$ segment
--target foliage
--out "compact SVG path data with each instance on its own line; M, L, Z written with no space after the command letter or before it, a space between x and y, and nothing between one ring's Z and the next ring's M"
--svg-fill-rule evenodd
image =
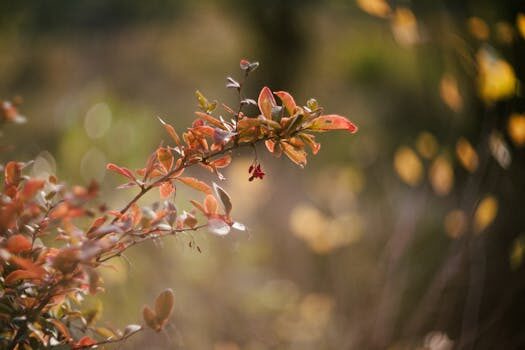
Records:
M294 163L302 167L307 163L306 147L316 154L320 148L313 133L337 130L357 131L357 127L343 116L326 114L313 98L300 107L290 94L283 91L273 92L267 87L262 88L257 101L244 97L242 89L248 75L258 67L258 63L241 60L242 82L227 77L227 87L237 91L239 104L236 110L226 105L221 105L229 117L218 116L217 102L210 102L200 91L196 93L200 109L191 125L180 137L172 125L160 119L171 140L171 144L161 144L149 157L144 167L134 171L123 166L108 164L107 169L125 178L125 183L118 188L137 188L137 193L121 210L113 210L96 200L100 188L94 181L87 186L67 186L54 176L44 179L30 177L24 174L31 164L12 160L4 166L4 186L0 202L0 272L1 276L0 307L0 347L8 349L54 347L80 349L122 341L148 327L160 333L168 322L174 305L174 293L168 288L155 299L154 309L146 305L143 310L144 325L129 325L123 331L98 325L98 310L82 308L87 295L104 291L99 269L131 247L146 241L204 228L217 235L227 235L231 229L245 230L245 226L231 218L232 202L227 192L217 184L209 184L197 178L184 176L186 168L199 165L215 174L219 180L225 179L220 171L231 163L234 149L247 146L253 148L254 160L249 169L249 180L262 179L265 174L257 158L255 145L264 143L269 152L277 156L284 154ZM174 203L178 186L187 186L203 194L203 200L192 199L193 211L179 211ZM3 102L2 121L22 121L14 105ZM139 207L139 199L154 189L159 189L160 201ZM259 107L256 115L247 115L243 111L248 104Z

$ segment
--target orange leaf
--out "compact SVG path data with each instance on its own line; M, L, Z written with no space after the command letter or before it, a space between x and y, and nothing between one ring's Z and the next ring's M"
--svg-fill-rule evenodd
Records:
M317 154L321 147L321 146L319 143L315 142L315 137L312 135L303 133L298 136L311 148L313 154L315 155Z
M307 162L306 157L306 153L303 148L301 148L295 147L286 142L280 142L281 148L282 146L283 151L288 157L291 160L298 165L302 167L304 167L305 166Z
M232 159L230 155L228 154L214 160L209 163L209 165L215 168L224 168L228 166L230 164Z
M165 322L170 316L172 312L174 304L174 292L170 289L166 289L158 295L155 301L155 311L157 315L157 319L161 322L161 324Z
M275 148L275 142L271 140L266 140L265 143L265 145L269 152L273 153Z
M107 219L106 215L101 217L96 218L90 228L88 229L87 234L89 234L95 231L103 225Z
M9 285L13 284L23 279L41 279L42 275L34 271L28 270L16 270L12 272L5 278L5 282L8 286Z
M4 174L5 172L5 182L6 186L14 185L15 187L20 182L21 178L21 164L17 162L13 161L11 161L6 164Z
M277 105L274 97L271 91L267 86L263 87L259 95L258 100L258 106L262 114L263 115L268 119L272 119L272 108Z
M168 198L171 194L175 192L175 189L173 185L170 181L166 181L161 184L159 189L160 193L160 196L164 199Z
M6 244L6 248L9 252L13 254L17 254L23 252L30 251L32 247L32 245L30 241L24 236L20 234L16 234L10 237L9 237Z
M210 124L214 126L224 130L228 130L221 121L206 113L205 113L197 111L194 113L200 118L204 120Z
M342 116L336 115L325 115L317 118L313 120L309 128L314 131L340 130L347 130L351 133L355 133L358 129L356 125L351 122L346 118Z
M218 205L217 201L213 195L207 195L204 201L204 207L208 215L213 215L217 213L217 205Z
M170 171L172 167L174 162L174 158L171 152L168 148L163 147L159 147L156 152L157 154L157 158L162 166L166 172Z
M289 114L289 115L293 115L295 112L296 104L293 97L287 92L283 91L274 92L274 94L278 96L282 102L283 105L286 109Z
M22 198L26 199L30 199L31 198L44 186L45 182L45 181L41 180L37 180L31 179L33 180L28 180L25 184L23 189L21 193Z
M199 191L203 192L207 194L211 194L212 190L210 186L203 182L192 177L180 177L176 179L191 187Z
M180 138L177 133L173 126L167 123L163 120L160 118L158 118L170 136L175 142L177 146L180 146Z
M74 349L80 349L92 346L93 345L98 343L93 339L88 336L84 336L75 344Z
M147 326L158 332L160 332L161 328L157 320L157 316L153 310L148 306L144 306L143 311L143 318Z
M128 169L124 167L120 167L112 163L108 163L106 167L107 169L118 173L126 177L135 181L136 180L135 177L132 172Z
M203 205L198 202L194 200L190 200L190 203L203 213L205 215L207 214L206 210Z

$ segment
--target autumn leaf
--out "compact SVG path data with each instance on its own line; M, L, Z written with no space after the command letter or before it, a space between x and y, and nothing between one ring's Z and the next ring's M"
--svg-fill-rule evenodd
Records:
M16 270L12 272L5 278L5 282L8 286L14 284L19 281L25 279L41 279L42 275L34 271L30 270Z
M117 173L130 179L134 181L136 181L136 179L132 172L128 169L127 168L118 166L112 163L108 163L110 164L107 164L106 169Z
M260 110L262 115L268 119L272 119L272 109L277 105L274 97L271 91L268 87L263 87L259 95L258 100L258 106Z
M6 164L4 172L5 176L5 182L6 186L14 185L15 187L20 182L21 178L21 169L22 167L20 163L13 161L11 161Z
M305 166L307 162L306 157L306 152L301 148L295 147L290 144L286 142L280 142L283 151L287 156L290 160L301 167Z
M349 131L350 133L354 133L358 130L357 126L344 117L339 115L324 115L314 119L308 128L313 131L343 130Z
M169 318L172 312L174 304L174 294L172 289L166 289L158 295L155 301L155 310L157 317L158 321L160 321L161 325Z
M22 252L30 251L32 247L32 245L30 241L24 236L20 234L16 234L10 237L9 237L6 244L6 248L10 253L14 254L18 254Z
M211 194L212 190L210 186L205 183L204 182L192 177L180 177L176 179L187 185L199 191L203 192L207 194Z
M143 319L147 326L156 331L159 332L161 331L161 328L157 320L156 313L148 306L144 306L143 311Z
M227 129L223 123L221 121L206 113L205 113L197 111L194 113L198 116L197 117L202 119L209 123L209 124L224 130L228 130Z
M204 207L206 211L207 215L213 215L217 213L217 201L213 195L207 195L205 198L204 203Z
M282 91L274 92L274 94L278 96L282 102L283 105L286 109L289 115L293 115L295 112L296 107L296 103L294 99L288 92Z
M157 158L162 166L166 173L169 172L172 168L174 162L174 158L171 152L168 148L163 147L159 147L156 152L157 156Z
M181 142L180 143L180 138L177 133L173 126L167 123L163 120L160 118L158 118L161 123L164 127L172 139L173 139L177 146L180 146Z
M171 194L175 192L175 188L171 182L172 181L166 181L162 183L159 188L161 198L165 199L169 197Z

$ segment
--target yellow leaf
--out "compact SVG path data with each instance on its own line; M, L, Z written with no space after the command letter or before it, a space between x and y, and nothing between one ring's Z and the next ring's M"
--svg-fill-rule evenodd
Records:
M475 212L474 217L474 229L475 233L480 233L488 227L494 220L497 214L498 210L498 202L496 198L492 195L488 195L480 202Z
M477 39L482 40L486 40L489 38L490 34L490 30L488 26L485 21L478 17L472 17L467 20L467 22L468 28L471 34Z
M515 94L517 83L517 81L513 67L506 61L498 57L492 50L486 49L481 49L477 55L477 59L479 67L478 78L478 90L481 97L483 99L488 103L496 102L496 101L509 98Z
M523 261L523 259L525 255L525 235L521 235L515 239L512 246L510 253L510 264L512 269L518 269L521 265Z
M507 128L509 136L512 141L517 147L521 147L525 146L525 114L512 114L508 121Z
M444 222L444 226L446 234L450 237L455 239L463 235L467 229L468 221L467 216L464 211L460 210L453 210L446 215Z
M525 14L521 13L520 12L517 16L516 23L517 26L519 31L523 38L525 38Z
M432 187L434 191L437 195L442 196L447 195L450 191L453 185L454 181L454 175L452 167L448 159L444 156L438 156L432 164L430 169L429 176L430 182Z
M445 74L442 78L440 84L440 95L444 103L451 109L456 112L460 112L463 107L463 99L459 91L457 81L454 76L449 74Z
M420 155L425 158L429 159L433 158L436 154L438 149L438 143L435 137L431 133L424 131L419 134L416 141L416 148Z
M391 8L388 3L384 0L357 0L357 4L359 8L371 15L383 18L386 18L391 12Z
M403 7L398 7L395 11L392 20L392 31L395 39L400 45L407 46L412 46L420 41L418 25L416 17L410 9Z
M456 142L456 154L462 166L468 171L472 173L477 169L479 163L479 159L477 153L468 140L462 137Z
M399 147L394 156L394 168L400 179L409 185L414 186L418 185L421 181L423 173L423 167L421 161L413 150L405 146Z

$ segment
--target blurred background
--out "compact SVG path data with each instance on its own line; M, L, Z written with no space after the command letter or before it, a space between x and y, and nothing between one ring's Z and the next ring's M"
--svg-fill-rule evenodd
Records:
M203 231L138 246L103 272L107 293L85 304L100 311L100 324L120 327L141 321L141 308L164 288L173 287L177 298L173 320L164 334L145 332L129 340L122 348L239 350L286 349L525 349L525 276L522 262L525 251L525 106L521 82L525 81L525 11L523 1L293 0L212 1L130 0L55 0L51 1L5 0L0 4L0 98L23 97L21 110L29 122L3 128L1 161L34 159L33 175L54 174L70 183L87 184L92 178L102 183L105 202L118 209L134 192L114 189L121 180L105 171L107 161L138 169L166 135L157 119L158 115L181 130L188 126L196 109L195 90L200 89L209 99L234 104L237 97L224 87L226 76L240 77L239 59L259 60L260 68L249 77L248 95L254 99L262 85L292 92L299 104L314 96L328 112L345 115L361 128L357 134L334 133L319 136L323 147L303 171L284 159L258 153L268 176L262 181L247 182L251 155L240 151L221 184L234 197L234 217L248 226L250 231L217 238ZM179 191L177 204L186 209L191 192ZM194 239L203 253L187 245Z

